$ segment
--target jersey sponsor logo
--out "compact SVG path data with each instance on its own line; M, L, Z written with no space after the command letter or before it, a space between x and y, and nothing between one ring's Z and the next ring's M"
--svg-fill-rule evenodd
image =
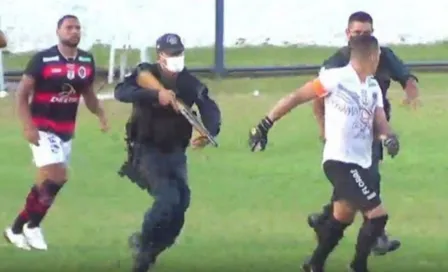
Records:
M65 104L74 103L78 103L79 99L79 96L73 86L69 84L63 84L62 88L62 92L58 93L60 94L55 95L50 98L50 103L60 103Z
M350 172L355 181L355 182L360 189L362 193L367 199L368 200L370 200L377 196L376 192L370 190L363 180L361 176L358 171L359 170L353 169L349 171Z
M49 57L43 57L42 60L44 63L51 62L58 62L60 60L59 56L53 56Z
M85 62L89 63L92 62L92 58L87 56L79 56L78 59L80 62Z

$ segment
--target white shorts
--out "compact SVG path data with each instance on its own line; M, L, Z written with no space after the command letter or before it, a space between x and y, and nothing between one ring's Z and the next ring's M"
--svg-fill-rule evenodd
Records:
M40 138L39 142L39 146L33 145L35 144L30 144L31 150L32 150L33 160L37 168L53 164L57 164L62 163L68 165L70 159L72 140L66 142L62 141L58 136L52 133L48 132L39 131L39 136Z

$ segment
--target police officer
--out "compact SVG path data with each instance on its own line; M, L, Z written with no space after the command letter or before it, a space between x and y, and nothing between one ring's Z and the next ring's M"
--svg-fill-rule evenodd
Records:
M381 47L381 51L380 60L375 77L381 87L383 94L384 109L388 120L390 120L391 108L390 102L387 98L387 92L391 83L391 79L399 83L403 88L406 94L406 98L403 102L414 107L419 106L419 94L417 84L417 79L394 53L389 47ZM348 38L359 35L371 35L373 32L373 19L367 12L359 11L350 15L346 32ZM383 158L382 143L378 141L374 141L372 149L372 163L370 170L373 179L379 191L381 178L379 167L380 162ZM350 46L344 46L324 62L323 69L327 69L343 67L348 64L350 57ZM376 255L383 255L399 248L401 244L399 240L390 239L384 232L379 238L372 250ZM327 219L332 211L332 204L327 204L321 213L315 213L308 216L308 224L315 229ZM323 123L324 108L323 101L319 99L315 100L314 111L321 130L321 138L324 138L324 121Z
M145 213L141 233L134 233L130 238L130 244L134 252L133 272L148 271L155 262L157 257L167 248L173 245L184 224L185 214L190 204L190 191L187 181L187 165L186 148L191 144L193 148L201 148L208 144L207 138L199 136L192 138L192 127L185 117L177 112L175 104L176 97L180 99L188 106L197 105L202 121L212 136L217 136L220 130L221 116L218 106L209 96L207 87L188 71L184 65L184 46L178 34L166 33L156 41L157 64L143 63L139 64L132 73L115 87L115 99L125 103L132 103L133 107L132 114L126 126L128 149L128 160L122 167L119 173L149 192L154 199L152 207ZM150 71L162 84L165 90L155 90L145 89L137 84L136 77L143 71Z

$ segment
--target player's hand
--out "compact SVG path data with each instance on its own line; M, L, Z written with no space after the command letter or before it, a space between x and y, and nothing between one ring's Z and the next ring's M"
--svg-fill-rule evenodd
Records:
M39 146L39 142L40 138L37 128L33 125L29 125L24 128L24 136L26 140L30 143L36 145L34 146Z
M261 120L259 124L251 129L249 133L249 139L248 143L250 148L252 152L257 151L264 151L268 142L267 135L269 130L273 125L273 121L271 120L267 117L265 117L265 118Z
M177 113L179 110L177 104L176 97L175 93L171 90L160 90L158 96L159 104L163 106L171 106Z
M383 139L383 144L387 150L388 154L393 158L399 153L400 146L399 141L397 136L393 134L382 137L384 138Z
M103 132L107 132L109 130L109 126L107 118L103 115L99 117L100 126L100 130Z
M204 147L209 144L209 141L207 137L205 136L200 135L191 139L190 143L193 149L200 149Z

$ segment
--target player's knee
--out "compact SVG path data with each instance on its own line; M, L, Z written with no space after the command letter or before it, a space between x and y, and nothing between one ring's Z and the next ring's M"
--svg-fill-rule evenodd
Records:
M50 180L57 184L62 185L67 181L67 170L65 164L61 163L56 163L58 164L52 164L41 167L38 169L39 180L43 182L43 181Z
M340 200L333 202L333 217L337 220L346 224L350 224L353 222L356 212L356 211L348 202Z
M388 213L384 206L381 204L370 210L366 212L364 212L365 217L369 218L367 219L378 218L383 216L387 216Z

